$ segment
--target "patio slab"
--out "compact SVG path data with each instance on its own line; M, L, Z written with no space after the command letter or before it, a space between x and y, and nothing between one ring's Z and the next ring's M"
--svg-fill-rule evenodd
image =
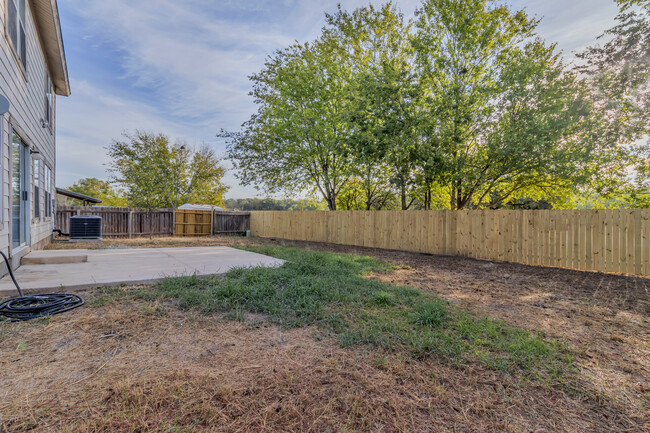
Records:
M206 276L223 274L234 267L279 266L285 261L271 257L228 247L183 247L179 248L148 248L85 250L54 250L33 252L24 257L28 258L33 255L34 259L19 267L14 273L21 288L25 294L34 293L57 292L114 285L151 283L167 277L198 275ZM0 297L14 297L18 294L8 274L0 280ZM78 257L85 257L87 261L78 261Z

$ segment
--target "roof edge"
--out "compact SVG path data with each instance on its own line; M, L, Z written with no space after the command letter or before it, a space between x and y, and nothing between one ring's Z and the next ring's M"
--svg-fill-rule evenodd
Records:
M61 188L56 187L56 193L67 197L72 198L97 204L102 202L102 200L82 194L71 191Z
M34 0L30 2L34 11L34 21L38 31L53 85L56 95L69 96L71 92L64 46L59 14L57 0Z

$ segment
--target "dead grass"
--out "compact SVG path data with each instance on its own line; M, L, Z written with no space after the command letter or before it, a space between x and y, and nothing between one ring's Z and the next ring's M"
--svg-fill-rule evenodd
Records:
M434 359L419 361L378 350L346 350L330 339L314 339L314 329L308 327L282 331L253 316L241 322L226 321L216 316L194 316L163 304L116 301L105 305L88 307L44 321L15 325L0 343L0 410L4 432L328 432L361 431L384 432L535 432L556 431L579 432L642 431L639 426L616 407L588 396L575 396L539 383L529 382L473 364L460 369Z
M587 393L595 392L639 419L650 420L650 279L646 278L482 261L457 257L450 257L317 243L267 240L261 242L271 242L317 250L367 255L386 261L401 268L393 274L378 276L384 281L431 291L459 306L503 320L510 325L541 332L552 338L567 342L571 348ZM650 430L650 421L645 421L644 427Z
M383 280L434 292L457 305L567 342L575 357L578 381L573 391L521 379L474 364L458 369L434 358L418 361L376 349L346 350L329 340L314 340L311 327L282 331L256 319L243 323L183 313L162 303L96 304L46 322L0 326L0 417L6 431L80 431L103 432L174 431L199 432L218 431L385 431L638 432L650 430L650 279L534 267L313 243L222 237L204 238L106 241L102 244L53 244L80 248L158 247L204 245L280 244L322 250L369 255L400 266L399 271L381 276Z

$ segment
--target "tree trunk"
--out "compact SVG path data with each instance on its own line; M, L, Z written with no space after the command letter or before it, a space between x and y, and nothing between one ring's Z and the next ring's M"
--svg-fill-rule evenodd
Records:
M334 197L331 196L326 198L326 201L328 205L329 210L334 211L336 210L336 199L335 195Z
M373 195L371 190L367 188L366 188L365 194L366 192L366 209L367 211L371 210L372 206L372 197Z
M426 210L431 210L432 193L430 184L427 183L426 186L424 200L424 209Z

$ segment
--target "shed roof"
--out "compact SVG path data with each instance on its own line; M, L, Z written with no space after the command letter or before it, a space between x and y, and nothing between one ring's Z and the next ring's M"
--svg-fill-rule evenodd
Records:
M219 211L223 211L223 208L215 205L203 204L191 204L187 203L178 207L178 209L183 210L204 210L208 211L212 210Z
M67 190L60 188L56 188L56 193L64 196L84 201L97 204L102 202L102 200L82 194Z

